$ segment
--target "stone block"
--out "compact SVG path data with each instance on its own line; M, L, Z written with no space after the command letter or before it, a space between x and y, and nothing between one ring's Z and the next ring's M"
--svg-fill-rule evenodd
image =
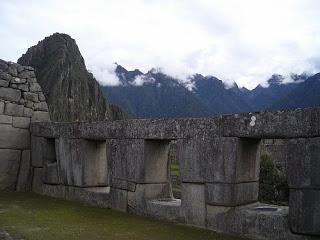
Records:
M246 183L239 183L235 184L223 183L206 183L206 204L225 206L237 206L254 202L258 200L259 185L258 182L250 182Z
M45 163L43 169L43 181L45 184L49 184L54 185L60 184L59 177L58 178L57 162L53 162L55 163Z
M48 107L46 103L47 102L37 102L39 103L34 103L34 110L37 111L48 111Z
M1 155L0 162L0 190L15 190L18 176L20 161L20 159L21 151L6 149L0 149L0 157Z
M81 139L73 139L59 138L56 143L57 158L58 166L58 170L60 181L66 185L73 186L87 187L100 186L105 186L109 185L109 171L107 162L106 151L106 145L104 141L92 141Z
M5 72L1 72L0 70L0 79L7 80L5 81L10 81L12 78L13 77L9 74Z
M9 81L3 80L0 79L0 87L8 87L9 85Z
M11 125L13 121L12 118L12 116L2 115L0 115L0 124L7 124Z
M150 216L151 217L166 221L177 222L181 221L180 220L181 202L181 200L179 199L165 199L161 200L151 200L147 201L146 206L146 215Z
M152 200L166 199L171 198L170 184L138 184L137 183L135 192L128 192L128 211L132 213L135 213L141 215L145 215L147 214L146 203L147 201Z
M31 138L31 152L32 166L37 167L43 167L44 151L45 142L45 138L41 137L37 137L32 135Z
M111 176L111 179L110 186L114 188L119 189L130 191L135 191L136 187L136 183L134 182L128 181L124 179L121 179L115 178Z
M182 219L186 224L196 226L205 227L206 219L206 215L205 192L205 188L204 184L203 184L182 183L181 188L182 186L181 205L181 215Z
M127 212L128 194L128 192L124 190L111 188L110 191L111 198L110 196L111 202L111 208L119 211L126 212Z
M10 88L0 87L0 99L6 100L9 101L18 102L20 100L21 96L21 91L19 90L14 89Z
M181 139L177 140L177 145L178 157L181 169L181 180L184 182L193 182L197 183L210 182L218 182L231 183L249 181L256 181L259 177L259 141L250 139L246 139L227 137L220 138L203 135L189 139Z
M27 84L19 84L18 87L18 89L24 91L24 92L28 92L29 90L29 88Z
M288 224L288 208L281 206L275 206L255 203L257 204L251 204L240 207L233 207L215 206L207 205L207 228L214 231L227 233L246 239L266 239L282 240L286 239L295 240L305 240L310 238L297 235L294 235L290 232Z
M32 181L31 162L31 160L30 155L31 155L30 150L25 150L23 151L22 151L20 167L17 184L17 191L22 192L31 191Z
M40 111L34 111L32 117L31 121L33 122L38 121L43 121L47 122L50 121L50 116L48 112Z
M31 78L35 77L35 75L33 71L22 71L22 72L18 74L19 79L20 78L27 79L27 78Z
M17 71L17 64L13 63L10 63L8 67L8 73L13 76L17 76L18 72Z
M5 105L5 109L4 113L7 115L14 116L19 116L23 117L24 115L24 106L22 105L20 105L12 103L6 103Z
M5 103L1 101L0 102L0 114L3 114L4 112Z
M13 149L21 149L21 150L30 148L30 134L28 130L26 129L13 128L11 125L8 125L0 124L0 148Z
M43 172L43 168L33 168L33 178L32 187L32 191L39 194L43 194L43 185L44 185L42 181Z
M112 174L111 178L117 179L121 179L132 182L137 182L137 179L143 178L143 172L142 174L143 169L144 153L144 139L107 139L106 142L107 158L110 163L110 167Z
M29 129L30 125L30 118L28 117L13 117L12 120L13 127L20 128L22 128Z
M320 138L309 138L305 139L299 138L301 139L294 139L290 140L287 146L288 163L288 184L290 188L300 188L311 187L315 188L320 189L320 154Z
M306 189L301 190L295 189L290 189L290 196L289 205L290 209L289 214L289 219L290 225L292 232L300 234L316 235L319 236L320 234L320 190Z
M37 93L25 92L23 94L23 98L26 100L34 102L38 102L39 100L38 95Z
M16 85L21 84L22 84L26 83L26 79L22 79L18 77L15 77L11 79L10 83L13 84L18 84Z
M44 101L45 103L46 99L43 93L41 91L40 93L39 91L38 96L39 101Z
M41 91L41 86L37 83L30 83L30 91L33 92L41 92L42 90Z
M24 107L23 112L25 117L32 117L33 115L33 109L28 107Z

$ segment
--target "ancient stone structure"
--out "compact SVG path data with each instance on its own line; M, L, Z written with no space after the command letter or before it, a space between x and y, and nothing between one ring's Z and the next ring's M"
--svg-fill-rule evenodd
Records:
M40 87L36 80L33 68L21 66L21 65L0 60L0 190L14 190L16 189L20 191L31 190L31 185L32 175L30 171L30 131L29 133L30 122L39 121L45 121L49 120L48 108Z
M90 123L33 123L31 127L32 137L32 165L36 166L33 182L33 190L41 194L84 202L101 207L108 207L124 211L211 229L220 232L224 232L259 239L307 239L320 235L320 186L319 182L320 124L320 109L301 110L278 112L267 112L225 116L209 119L149 120L133 120ZM288 139L286 153L291 163L288 167L288 178L290 190L290 200L289 207L278 207L258 203L259 157L260 140L277 138ZM168 153L169 145L172 140L177 141L178 157L181 168L182 194L181 199L171 199L168 165Z
M312 239L320 237L320 108L288 111L252 113L203 119L151 120L129 120L97 122L93 123L83 122L62 123L50 122L44 97L34 75L33 69L16 64L0 61L0 188L8 190L31 191L49 196L84 202L95 206L111 208L140 215L148 216L256 239ZM289 208L258 203L260 146L261 139L287 139L282 148L288 161L287 172L290 195ZM182 188L181 199L172 198L168 160L168 153L171 140L177 143L177 157L179 162Z

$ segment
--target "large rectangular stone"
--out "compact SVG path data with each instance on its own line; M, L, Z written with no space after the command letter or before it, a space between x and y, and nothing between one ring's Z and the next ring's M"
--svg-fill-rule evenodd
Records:
M41 137L37 137L32 135L31 138L31 152L32 166L37 167L42 167L43 165L44 147L45 142L45 138Z
M20 105L12 103L6 103L5 107L5 111L3 112L7 115L14 116L21 116L21 117L25 116L24 111L24 106L22 105Z
M0 88L0 99L6 100L9 101L18 102L20 100L21 96L21 91L16 89L1 87Z
M315 235L320 236L320 190L307 189L301 190L295 189L291 189L290 192L289 209L290 207L289 216L289 220L291 229L294 233Z
M259 178L259 145L260 141L253 139L225 137L220 138L205 135L187 139L181 139L177 140L178 157L181 169L181 180L184 182L197 182L201 183L208 182L216 182L231 183L253 181L257 181Z
M15 150L4 149L0 149L0 190L15 190L18 176L20 161L20 159L21 151Z
M48 112L42 111L34 111L32 117L31 121L33 122L37 121L44 122L42 121L46 122L50 121L50 116Z
M254 202L258 200L259 185L258 182L250 182L246 183L231 184L227 183L206 183L206 204L225 206L237 206Z
M0 124L0 148L13 149L29 149L30 147L30 134L28 130L26 129L22 129L14 128L10 125L8 125Z
M66 185L73 186L88 187L101 186L105 186L109 185L109 171L107 162L106 151L106 145L104 141L90 141L82 139L72 139L60 138L56 140L56 145L58 168L58 173L60 178L60 181Z
M59 177L58 178L57 162L53 162L55 163L45 163L43 169L43 181L45 184L49 184L54 185L60 184Z
M30 154L31 156L30 150L24 150L23 152L22 150L21 161L20 166L18 179L17 184L17 188L16 190L21 192L30 191L31 189L32 182L31 167L31 159Z
M2 115L0 115L0 124L10 124L11 125L13 121L12 120L12 116Z
M13 117L13 123L12 121L13 127L19 128L22 128L29 129L30 125L30 118L28 117Z
M288 183L290 188L300 188L311 187L315 188L320 189L320 152L320 138L309 138L305 139L299 138L301 139L294 139L290 140L287 146L288 172Z
M32 187L32 191L39 194L43 194L43 189L44 185L42 180L43 176L43 168L33 168L33 178Z
M3 114L4 113L4 109L5 103L1 101L0 102L0 114Z
M184 222L189 225L198 226L204 227L206 222L206 215L205 192L205 188L204 184L200 184L182 183L181 188L182 186L181 207L181 216Z

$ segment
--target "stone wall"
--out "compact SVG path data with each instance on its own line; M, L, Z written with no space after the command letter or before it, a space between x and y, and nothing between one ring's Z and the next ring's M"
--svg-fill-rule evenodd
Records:
M37 82L33 68L19 65L15 63L7 62L0 60L0 190L16 190L21 191L30 190L31 185L32 173L30 166L30 132L29 130L31 122L40 121L45 121L49 120L48 108L41 90L41 88Z
M312 235L320 236L320 189L319 185L320 121L320 108L312 109L233 115L203 119L137 120L111 121L91 123L31 123L32 140L32 163L36 166L33 181L33 191L46 195L84 202L95 206L111 208L122 211L166 220L255 239L312 239ZM288 208L258 203L260 146L261 139L288 139L284 152L291 161L287 171L290 190L290 202ZM181 199L174 199L171 192L168 154L171 141L177 142L177 156L180 166L181 188Z

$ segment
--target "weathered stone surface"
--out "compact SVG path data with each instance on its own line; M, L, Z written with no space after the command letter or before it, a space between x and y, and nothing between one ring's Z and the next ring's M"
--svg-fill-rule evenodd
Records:
M39 94L38 92L38 97L39 101L46 101L46 99L43 93L41 91Z
M24 71L18 74L19 79L20 78L25 78L23 79L30 78L34 78L35 76L34 71Z
M307 237L294 235L290 233L288 225L288 207L274 206L256 203L258 204L252 204L240 207L233 207L213 206L207 205L207 228L219 232L227 233L251 239L270 239L281 240L285 239L292 240L310 239ZM262 210L266 207L272 210Z
M312 108L308 109L300 109L284 111L271 112L249 113L222 116L221 121L222 135L228 137L240 137L263 138L290 138L319 136L320 108Z
M48 107L46 103L45 102L42 102L38 103L34 103L34 110L37 111L48 111Z
M306 189L301 190L295 189L290 189L290 200L289 204L290 208L289 215L291 229L294 233L315 235L319 236L320 234L320 190Z
M0 190L15 190L16 184L19 168L21 151L8 149L0 149ZM1 139L1 135L0 133L0 137Z
M32 117L33 115L33 109L32 109L28 107L24 107L23 112L24 116L27 117Z
M51 184L55 185L60 184L59 177L58 178L57 162L52 162L54 163L48 163L44 164L43 171L43 182L46 184Z
M3 114L4 113L4 109L5 103L1 101L0 102L0 114Z
M224 206L237 206L254 202L258 200L259 185L258 182L250 182L246 183L231 184L225 183L206 183L206 203L208 204Z
M234 138L219 138L203 135L205 136L188 139L177 140L177 148L179 161L181 169L181 180L184 182L216 182L231 183L249 181L257 181L259 173L259 141L255 140Z
M8 66L8 73L13 76L17 76L18 72L17 71L17 64L13 63L10 63Z
M32 185L32 180L31 163L31 159L30 154L31 156L30 150L26 150L22 151L20 167L19 173L18 177L16 190L21 192L30 191L31 191Z
M21 96L21 91L19 90L14 89L10 88L0 87L0 99L5 100L17 102L20 100Z
M8 125L4 125L0 124L0 148L13 149L29 149L30 145L30 134L28 130L24 129L13 128L12 126Z
M24 84L20 84L19 86L18 84L18 89L23 90L21 91L28 92L29 90L29 89L28 85Z
M29 101L36 102L38 102L39 101L38 94L30 92L24 92L23 94L23 98Z
M1 72L0 70L0 79L7 80L5 81L10 81L12 78L12 76L6 72Z
M33 178L32 187L32 191L39 194L43 194L43 185L44 185L42 181L43 172L43 168L33 168Z
M24 111L24 106L22 105L20 105L12 103L6 103L5 106L5 112L3 112L7 115L14 116L21 116L21 117L25 116Z
M299 188L312 187L320 189L320 173L319 175L320 167L320 138L310 138L306 139L294 139L290 140L287 146L287 152L289 164L288 165L288 183L290 188Z
M12 122L12 116L2 115L0 115L0 124L10 124L11 126Z
M155 200L171 198L170 185L168 184L138 184L137 183L135 192L128 192L128 212L135 213L141 215L147 215L146 202L146 201L151 200Z
M32 166L37 167L42 167L43 165L43 148L45 139L41 137L36 137L32 135L31 138L31 152Z
M161 219L167 221L178 222L180 221L181 201L180 199L162 199L158 200L151 200L147 201L146 206L146 211L148 216L155 217L158 219Z
M12 78L10 82L13 84L22 84L26 83L26 80L24 79L20 79L22 78L14 77L16 78Z
M59 177L61 178L60 181L66 185L71 186L89 187L98 186L107 186L109 183L109 176L107 160L106 155L106 146L105 142L92 141L88 141L83 139L72 139L58 138L56 145L57 157Z
M182 199L181 210L181 216L184 222L189 225L199 226L204 227L206 222L206 215L205 192L205 186L202 184L182 183L181 188L182 186L182 194L181 201Z
M62 198L66 199L67 193L66 195L67 189L68 188L62 185L54 185L42 184L42 190L41 188L42 193L41 194L55 198Z
M30 83L30 87L29 87L31 92L41 92L41 86L37 83Z
M13 127L20 128L22 128L29 129L30 125L30 118L28 117L12 117L12 121Z
M127 191L119 189L111 188L110 191L111 207L114 209L119 210L117 211L127 212L128 195Z
M33 122L35 121L39 121L46 122L50 121L50 117L48 112L40 111L34 111L32 117L31 121Z
M0 87L8 87L9 85L9 81L3 80L0 79Z

